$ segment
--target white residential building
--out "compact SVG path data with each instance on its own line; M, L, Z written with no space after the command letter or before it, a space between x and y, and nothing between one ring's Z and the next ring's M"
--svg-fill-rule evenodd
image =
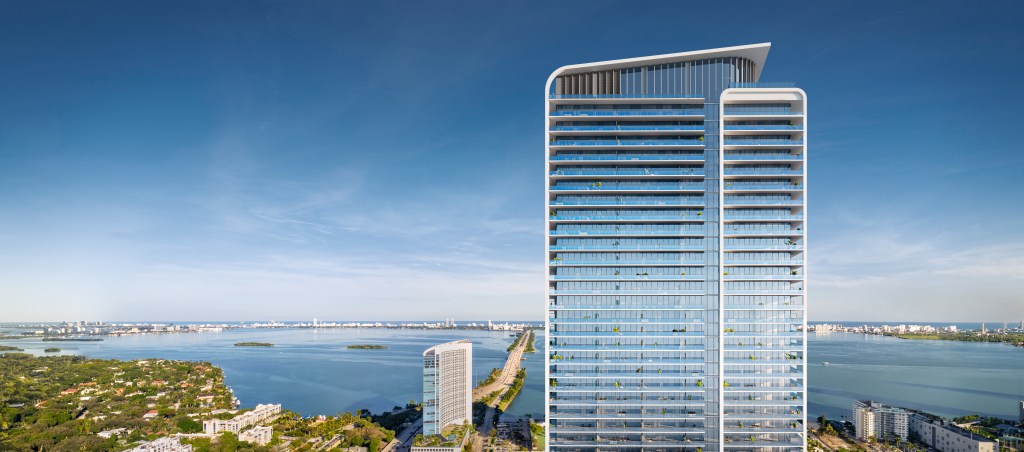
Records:
M277 417L280 413L282 408L280 404L260 404L254 409L239 415L229 420L214 419L210 419L203 422L203 427L204 433L212 435L227 431L238 434L247 427L270 421Z
M273 434L273 428L269 426L257 426L241 432L238 436L241 441L247 442L258 445L266 445L272 440Z
M906 442L908 435L908 419L910 415L908 411L901 408L884 405L880 403L871 401L854 401L853 409L854 424L857 438L863 440L874 438L881 440L897 437Z
M182 444L178 438L172 437L164 437L148 442L143 442L128 452L192 452L192 446L187 444Z
M934 421L920 414L915 414L910 416L909 424L910 430L916 434L923 443L941 452L998 452L998 443L994 441L953 425L945 424L940 421Z
M440 435L444 428L450 425L458 425L472 421L472 343L468 340L460 340L431 347L423 353L424 364L423 383L423 435Z

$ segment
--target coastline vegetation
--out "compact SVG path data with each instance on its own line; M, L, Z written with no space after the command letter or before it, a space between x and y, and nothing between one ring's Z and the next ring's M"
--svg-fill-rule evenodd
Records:
M233 345L239 347L272 347L275 345L271 343L261 342L240 342Z
M498 368L493 368L486 379L485 379L479 383L478 387L488 385L496 381L500 375L503 370Z
M23 349L13 346L4 345L0 345L0 352L18 352L23 351Z
M54 342L99 342L104 340L101 338L82 338L60 337L44 337L41 341Z
M508 352L511 352L522 343L522 341L528 338L532 343L533 333L531 330L526 330L517 337L517 338L507 349ZM532 344L527 347L532 348Z
M1007 343L1012 345L1024 347L1024 333L992 334L980 334L972 332L961 332L957 333L887 333L884 335L911 340L943 340L969 342L982 342Z
M536 337L535 334L534 335L532 331L529 331L529 336L524 353L532 353L536 352L534 345Z
M382 345L357 344L355 345L347 345L346 348L351 349L370 349L374 350L381 349L386 349L389 347Z
M502 411L505 411L520 391L524 383L526 376L526 369L519 369L509 389L502 395L497 408Z
M59 352L62 350L60 348L54 347L47 347L49 348L45 348L44 351L46 353L54 353Z

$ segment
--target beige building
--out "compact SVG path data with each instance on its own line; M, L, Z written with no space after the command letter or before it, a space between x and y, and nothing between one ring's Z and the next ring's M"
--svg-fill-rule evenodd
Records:
M902 408L894 407L871 401L854 401L853 406L854 425L857 438L863 440L874 438L881 440L898 437L905 442L908 437L908 420L910 413Z
M178 438L168 437L164 437L148 442L143 442L128 452L192 452L193 449L191 445L186 444L182 444Z

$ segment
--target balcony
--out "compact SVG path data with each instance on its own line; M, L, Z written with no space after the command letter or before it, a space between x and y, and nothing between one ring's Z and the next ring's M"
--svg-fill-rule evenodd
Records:
M792 110L791 108L783 107L762 107L752 106L748 107L732 106L726 106L724 109L724 116L734 116L738 117L747 116L769 116L792 117L796 117L803 116L801 112Z
M800 183L792 184L779 183L761 184L734 184L726 183L723 189L727 192L732 191L798 191L803 190L804 186Z
M550 231L549 235L553 237L601 236L616 236L620 237L643 236L659 236L676 237L680 236L699 237L703 237L706 233L702 230L632 230L610 231L559 231Z
M550 117L649 117L685 117L704 118L704 109L619 109L615 110L609 109L592 109L588 110L576 109L571 110L556 110L549 113Z
M700 266L705 265L705 261L697 261L691 260L687 261L669 260L658 260L654 261L642 260L607 260L585 261L568 261L556 258L549 261L549 264L553 266L646 266L674 266L689 265Z
M703 140L691 139L658 139L636 140L637 139L623 140L594 139L592 140L556 140L549 142L549 148L554 149L577 148L606 148L642 146L647 147L678 148L699 148L704 146Z
M766 265L797 266L803 265L803 259L765 259L735 260L725 259L724 265L733 266L751 266Z
M803 154L777 153L731 153L727 152L724 156L723 160L726 161L803 161Z
M725 139L724 146L741 147L778 147L801 146L803 145L803 140L781 139L751 139L745 140L731 139Z
M733 206L802 206L804 202L802 199L791 199L787 200L755 198L756 197L745 198L727 197L724 198L724 206L728 207Z
M609 206L704 206L705 202L702 198L697 197L692 199L684 198L680 198L669 200L658 200L636 199L626 200L622 199L618 200L610 199L595 199L553 200L549 201L549 206L594 206L598 207Z
M611 182L610 183L592 184L580 184L576 185L568 184L561 184L549 187L549 190L553 192L586 192L595 191L618 192L646 192L657 191L680 192L703 192L704 188L702 184L678 184L668 183L634 184L618 184Z
M680 290L660 289L638 290L624 290L606 289L602 290L594 289L584 290L553 289L549 290L549 295L704 295L707 290Z
M725 251L799 251L803 249L803 245L799 243L791 244L735 244L725 243L724 248Z
M549 132L645 132L649 131L654 132L674 132L705 131L704 124L694 125L640 125L613 125L601 126L597 125L589 126L553 126L549 128Z
M723 236L730 237L798 237L803 235L802 231L798 229L775 230L771 229L734 229L723 231Z
M590 168L575 169L559 169L554 171L550 171L549 175L555 177L581 177L604 176L633 177L668 176L693 177L704 177L704 168L624 168L612 169ZM780 173L764 173L767 174L782 174Z
M690 100L696 102L701 102L705 99L701 96L697 96L688 94L635 94L549 94L549 99L671 99L675 100L680 99Z
M728 275L723 275L723 280L744 281L776 281L774 280L786 281L803 280L803 274L789 275L736 275L730 274Z
M562 154L549 157L549 161L704 161L705 157L701 154L650 154L628 153L626 154Z
M702 305L663 305L659 304L645 305L632 304L618 305L593 305L571 304L549 304L547 309L556 311L593 310L609 311L648 310L671 311L677 310L700 311L707 309Z
M726 221L802 221L804 216L800 214L784 215L746 215L732 214L726 209L723 220Z
M632 222L636 221L653 222L661 221L666 222L704 222L702 215L690 215L686 216L676 215L646 215L642 216L636 215L555 215L548 218L552 221L569 221L573 222L588 221L611 222Z
M634 352L661 351L677 352L682 351L703 351L706 349L701 345L680 345L666 344L658 345L654 344L642 345L631 345L627 344L622 346L610 345L549 345L553 350L562 351L585 351L589 352L598 351ZM558 332L554 331L551 334L555 337L561 337Z
M768 289L746 290L737 290L723 289L723 295L803 295L803 291L800 289Z
M677 275L553 275L549 277L549 281L704 281L706 278L702 275L685 276L676 274Z
M775 125L741 125L727 124L723 127L725 131L803 131L803 125L785 125L781 124Z
M733 168L726 166L724 169L724 176L791 176L795 175L799 176L803 176L803 169L781 168Z
M655 244L621 245L553 245L549 247L549 251L705 251L705 245L677 245Z

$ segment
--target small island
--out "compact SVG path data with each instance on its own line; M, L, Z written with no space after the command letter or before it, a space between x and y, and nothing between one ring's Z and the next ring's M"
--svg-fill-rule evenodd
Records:
M44 351L46 353L54 353L59 352L62 350L60 348L54 347L47 347L49 348L45 348Z
M262 342L240 342L233 345L239 347L273 347L274 344Z
M389 347L382 345L356 344L358 345L349 345L345 348L352 349L371 349L375 350L380 349L386 349Z
M12 351L19 352L24 350L22 349L17 347L5 345L0 345L0 352Z

